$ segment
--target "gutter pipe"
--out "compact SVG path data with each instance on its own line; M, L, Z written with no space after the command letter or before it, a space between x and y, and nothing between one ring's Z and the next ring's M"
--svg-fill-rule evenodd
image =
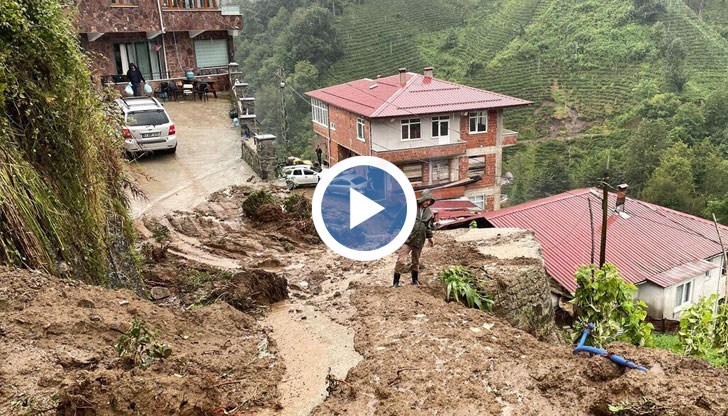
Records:
M158 9L160 22L160 27L162 34L161 33L162 39L162 51L163 51L165 71L166 73L164 78L168 78L170 73L169 72L168 62L167 57L167 51L165 39L166 29L164 25L162 10L161 4L161 0L157 0Z
M593 354L600 355L622 366L647 372L647 368L643 366L638 365L631 361L629 361L622 357L610 353L603 349L584 345L589 334L594 327L594 323L589 323L587 327L583 331L578 346L573 351L574 354L581 352L587 352Z

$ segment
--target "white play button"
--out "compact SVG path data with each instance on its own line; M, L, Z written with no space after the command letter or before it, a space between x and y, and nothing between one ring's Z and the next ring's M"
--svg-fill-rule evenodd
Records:
M370 199L364 195L350 188L350 224L349 228L352 229L385 209L385 208Z

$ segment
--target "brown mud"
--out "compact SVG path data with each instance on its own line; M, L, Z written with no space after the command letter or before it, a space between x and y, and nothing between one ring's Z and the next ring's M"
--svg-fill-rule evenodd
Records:
M435 248L424 248L420 287L405 284L397 290L390 288L393 256L375 262L353 262L333 254L305 229L307 224L286 217L264 222L241 215L240 204L260 184L221 190L193 210L168 214L157 221L168 229L169 241L161 243L153 238L154 225L147 220L147 245L157 249L158 258L143 265L152 300L143 299L131 292L93 287L32 272L3 269L0 273L0 375L0 414L37 414L46 413L90 415L133 414L218 415L222 414L303 415L440 415L463 414L523 415L610 415L609 405L619 405L644 415L728 415L728 373L701 361L658 350L615 344L608 349L649 368L649 372L627 371L602 358L571 354L572 345L541 341L495 316L443 300L443 287L435 277L445 266L460 265L507 270L520 266L532 267L532 258L521 255L518 247L510 259L486 256L459 231L437 233ZM148 366L130 366L112 347L136 317L143 320L172 351L171 355ZM270 188L279 198L288 195L281 188Z

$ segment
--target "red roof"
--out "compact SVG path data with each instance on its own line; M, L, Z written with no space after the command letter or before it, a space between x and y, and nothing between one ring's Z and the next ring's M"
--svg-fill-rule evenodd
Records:
M406 83L403 88L400 84L398 75L373 80L363 79L307 92L307 95L335 106L369 118L382 118L476 110L522 106L532 104L532 102L509 96L425 76L420 74L406 73Z
M615 195L610 193L609 200L612 210L607 222L607 238L606 261L616 264L622 273L623 279L634 284L648 281L663 287L667 287L703 273L711 268L704 260L720 255L721 249L713 222L639 200L627 198L625 206L626 217L614 212ZM579 189L485 214L485 218L496 227L514 227L534 230L543 252L547 273L572 294L577 286L573 275L580 266L591 263L591 236L588 203L590 199L594 218L593 244L594 248L594 262L598 262L601 226L601 191L586 189ZM728 227L720 226L721 232L728 234Z

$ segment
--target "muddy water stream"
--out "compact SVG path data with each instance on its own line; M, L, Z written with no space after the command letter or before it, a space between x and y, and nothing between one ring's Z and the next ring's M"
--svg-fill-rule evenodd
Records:
M354 349L354 334L352 330L332 321L314 307L285 301L275 305L262 323L274 329L271 335L276 342L280 355L286 366L286 372L283 380L279 387L283 409L277 414L291 416L308 415L314 407L322 403L326 396L326 378L329 373L342 380L346 378L347 372L361 361L362 357Z

